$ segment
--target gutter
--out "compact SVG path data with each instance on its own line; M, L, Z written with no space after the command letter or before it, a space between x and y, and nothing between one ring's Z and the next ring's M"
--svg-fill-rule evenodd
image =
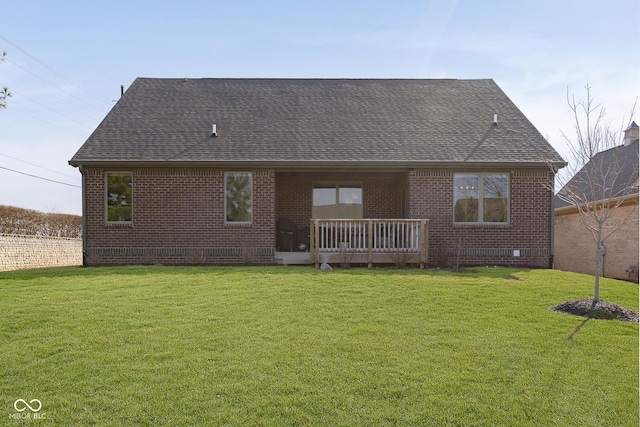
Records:
M625 206L632 204L637 203L639 196L638 192L624 196L621 196L609 199L608 202L612 203L616 203L621 202L620 207ZM578 211L578 206L576 205L561 206L563 207L554 208L555 215L561 215L573 213ZM599 200L596 204L596 207L598 207L603 203Z
M551 210L550 219L551 226L550 241L550 253L549 268L554 270L555 246L555 212L554 203L555 197L554 193L553 188L555 188L555 173L552 179L552 185L550 193Z
M87 247L87 239L86 224L87 226L86 217L87 219L86 210L86 178L82 163L78 167L81 174L82 180L82 217L82 266L85 267L87 266L87 259L86 255Z
M422 161L319 161L284 160L269 161L265 160L235 161L167 161L159 160L149 161L127 160L102 160L92 161L70 160L69 164L76 167L82 165L86 167L131 168L135 167L158 168L175 167L194 168L212 167L221 168L245 168L250 167L295 170L325 169L329 167L339 167L352 169L403 169L412 168L421 169L425 168L436 169L448 169L452 168L486 170L524 168L549 168L549 164L545 162L472 162ZM558 169L566 166L566 162L558 162L554 164Z

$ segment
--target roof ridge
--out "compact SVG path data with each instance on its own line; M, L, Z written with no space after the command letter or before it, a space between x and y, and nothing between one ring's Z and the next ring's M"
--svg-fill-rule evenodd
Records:
M271 81L458 81L465 82L488 81L495 81L491 78L459 79L460 78L425 78L403 77L378 77L374 78L370 77L181 77L144 77L138 76L134 80L166 80L185 81L218 80L233 80L246 81L250 80Z

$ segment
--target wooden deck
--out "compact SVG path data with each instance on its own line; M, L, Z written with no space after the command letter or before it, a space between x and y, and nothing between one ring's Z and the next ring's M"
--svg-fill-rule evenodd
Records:
M311 221L310 227L311 233L310 260L317 268L322 262L345 264L366 264L370 267L377 263L408 264L419 264L423 269L427 261L428 247L428 219L363 219L359 220L343 219L330 219L326 220L316 219Z

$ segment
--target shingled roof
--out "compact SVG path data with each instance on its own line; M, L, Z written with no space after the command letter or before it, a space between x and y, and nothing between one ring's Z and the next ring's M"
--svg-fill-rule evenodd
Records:
M213 165L330 166L393 166L500 165L541 166L551 161L563 167L564 161L493 80L357 79L177 79L137 78L71 160L71 165L128 164L155 165ZM212 136L212 124L217 128L217 136Z
M554 198L554 209L569 207L576 203L594 202L619 199L638 194L639 162L639 141L637 139L630 143L612 148L598 153L572 177Z

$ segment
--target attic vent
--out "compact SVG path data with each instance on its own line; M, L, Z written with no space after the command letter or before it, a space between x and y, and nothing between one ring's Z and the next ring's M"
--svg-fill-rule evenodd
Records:
M212 136L215 137L217 136L217 128L216 124L213 124L212 127Z

